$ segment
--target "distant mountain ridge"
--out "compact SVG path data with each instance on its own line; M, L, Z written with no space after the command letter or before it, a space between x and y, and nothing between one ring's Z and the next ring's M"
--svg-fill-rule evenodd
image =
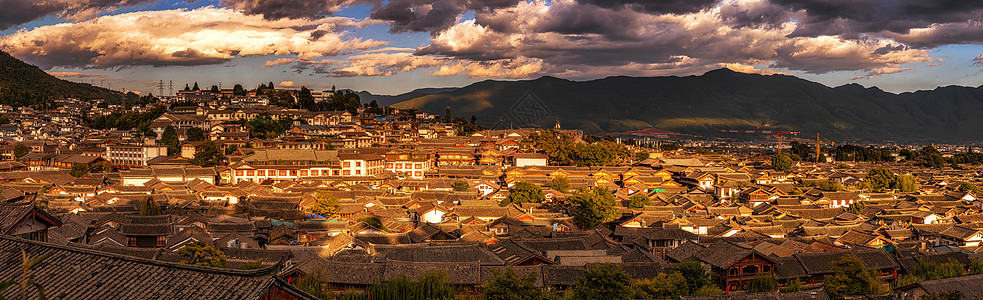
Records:
M25 106L34 105L46 99L67 98L96 99L104 99L110 102L118 103L129 97L118 92L88 84L71 82L57 78L32 65L13 57L4 51L0 51L0 104L19 106Z
M444 92L457 90L459 88L420 88L409 92L397 95L375 95L367 91L356 92L362 103L369 103L372 101L376 101L381 106L386 106L412 99L424 96L439 94Z
M933 90L893 94L874 87L868 88L855 84L833 87L787 75L763 75L739 73L726 69L718 69L698 76L636 77L621 76L580 82L550 77L521 81L483 81L452 91L423 96L398 103L393 107L423 109L440 114L449 106L454 116L477 115L479 125L498 127L528 125L552 127L558 120L563 128L578 128L595 134L652 128L709 136L722 136L718 129L782 129L799 131L806 134L805 138L818 132L837 141L897 142L983 142L983 87L942 86Z

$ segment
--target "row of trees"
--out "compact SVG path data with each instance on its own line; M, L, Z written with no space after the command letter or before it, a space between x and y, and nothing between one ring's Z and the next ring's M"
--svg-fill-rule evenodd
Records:
M607 188L598 187L592 188L580 187L573 191L571 196L566 198L574 216L574 222L583 229L588 229L596 227L617 217L616 198ZM532 203L540 203L546 200L545 195L540 186L528 182L518 181L510 189L510 196L500 202L501 207L511 204ZM553 180L550 185L554 190L565 192L569 189L569 182L566 178L560 177ZM639 208L645 205L651 205L651 200L647 196L640 194L632 197L631 204Z
M879 192L890 190L899 190L902 192L913 192L918 190L918 183L916 178L911 175L897 175L889 168L883 166L874 168L868 171L868 175L866 179L857 183L853 188L868 189Z
M128 130L137 129L146 136L157 136L148 128L152 122L163 114L167 110L163 107L155 107L143 113L130 111L125 113L121 112L114 112L109 115L105 115L97 116L93 118L89 118L88 114L83 114L82 117L87 126L94 129L106 129L115 128L119 130Z
M552 165L599 166L617 165L632 159L632 152L624 145L608 140L601 140L587 144L578 142L572 137L559 131L553 129L533 134L523 139L520 143L523 149L534 149L547 155Z

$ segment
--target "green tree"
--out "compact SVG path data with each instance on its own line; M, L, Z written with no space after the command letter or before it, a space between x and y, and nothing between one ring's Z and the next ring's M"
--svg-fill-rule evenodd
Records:
M419 280L415 281L410 280L404 277L399 277L381 281L377 281L369 286L368 291L368 299L392 299L396 300L425 299L454 299L454 288L450 285L447 273L440 271L429 271L420 276Z
M310 90L306 87L302 87L298 93L297 97L297 101L300 107L311 110L315 110L315 100Z
M223 153L214 142L209 140L201 144L201 151L196 152L193 158L189 160L189 163L195 165L203 167L213 167L222 164L225 158Z
M877 167L868 171L868 175L865 180L872 190L877 191L884 191L890 189L896 185L897 177L892 170L886 167Z
M866 269L861 260L852 254L848 254L843 256L838 260L830 262L830 268L834 273L830 275L826 275L824 279L825 284L825 288L831 299L842 299L846 296L852 296L876 294L886 292L886 288L873 271Z
M699 261L688 259L676 264L672 269L672 272L677 272L683 276L686 280L686 285L688 288L687 295L693 295L701 288L705 286L712 285L711 273L707 271Z
M319 299L331 299L332 294L327 288L330 284L325 280L324 280L320 274L311 274L313 275L304 276L297 281L294 285L296 287Z
M168 155L174 155L178 154L180 150L179 145L179 140L177 135L176 130L173 126L169 125L165 129L161 136L160 140L158 142L159 145L166 145L168 148Z
M72 167L71 172L70 174L75 177L82 177L88 174L89 170L87 165L83 164L73 164Z
M185 245L185 246L178 250L177 254L185 258L180 263L213 267L227 267L226 256L222 251L210 245L200 241L196 241Z
M905 175L897 177L896 188L902 192L907 193L915 192L919 190L919 188L917 180L914 176L910 175Z
M334 217L340 210L340 206L338 198L331 193L330 192L321 190L314 193L315 202L311 205L310 210L314 213L329 218Z
M632 298L639 299L677 299L681 296L685 296L689 295L689 290L686 279L680 272L671 272L670 274L660 273L654 278L633 281L631 285L633 292Z
M570 188L570 184L569 179L565 176L559 176L554 178L550 181L550 185L549 185L552 190L557 191L564 193L568 192Z
M641 161L649 158L650 157L650 153L648 151L644 151L644 150L636 153L635 158L637 161Z
M18 159L31 152L31 147L21 144L16 144L14 147L14 156Z
M785 284L785 288L784 288L780 291L784 292L798 292L802 290L802 283L800 279L798 278L792 278L794 279L790 279L786 280Z
M146 200L141 206L139 211L139 215L146 216L154 216L162 214L162 209L153 199L153 198L148 196Z
M630 277L620 266L607 263L602 264L596 264L582 270L582 275L572 288L574 298L579 299L628 299L631 295L631 291L629 283Z
M452 184L452 186L454 191L463 192L470 190L470 186L466 181L460 180L456 181Z
M639 192L629 197L629 203L628 207L634 209L638 209L642 208L647 205L652 205L652 201L648 194L643 192Z
M89 172L94 173L105 173L112 172L114 168L112 164L113 163L111 163L107 161L100 161L89 166Z
M771 161L772 167L775 171L784 172L790 172L793 162L792 158L787 154L783 153L779 153L772 156Z
M197 82L194 82L194 87L191 89L194 91L200 91L200 89Z
M554 299L558 297L546 289L535 286L537 273L529 273L525 275L517 275L512 268L507 268L505 272L494 271L494 278L484 286L483 298L487 300L539 300Z
M247 94L247 92L241 84L235 84L233 88L233 95L238 96L246 96Z
M970 182L963 182L959 185L958 190L961 192L969 192L975 194L979 193L979 187L974 184Z
M505 206L511 203L519 204L524 203L539 203L545 200L545 195L541 187L532 183L521 181L517 181L510 190L510 195L501 201L500 206Z
M194 127L190 128L188 128L186 132L187 137L187 141L203 141L207 139L207 137L204 130L200 128Z
M753 279L748 283L748 287L745 291L749 293L753 293L768 292L777 290L777 281L773 277L769 276L758 276Z
M10 123L10 118L6 115L0 115L0 125L4 125Z
M594 188L592 189L580 189L571 196L567 198L575 212L574 215L574 221L580 228L585 230L594 228L606 222L613 220L619 212L615 206L616 198L605 188Z
M216 85L212 85L210 89L210 92L215 93L220 93L220 90L218 86Z
M848 212L856 214L861 214L864 209L866 205L864 202L860 201L861 202L856 202L849 205L847 209L847 213Z

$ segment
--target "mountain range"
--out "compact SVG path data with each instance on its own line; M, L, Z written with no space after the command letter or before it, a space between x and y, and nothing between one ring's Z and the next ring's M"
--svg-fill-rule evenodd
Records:
M858 84L831 87L789 75L764 75L740 73L727 69L718 69L698 76L636 77L620 76L588 81L574 81L550 77L519 81L482 81L455 90L422 96L391 105L397 108L416 108L442 115L449 109L454 117L476 115L478 124L494 128L529 126L553 127L558 121L563 128L577 128L593 134L608 134L644 129L656 129L694 135L741 138L739 134L719 134L720 129L759 129L800 131L805 139L819 132L823 137L839 142L983 142L983 87L946 86L927 91L892 93L874 87L866 88Z
M356 92L362 103L369 103L372 101L376 101L379 106L388 106L397 103L412 99L429 95L433 95L445 92L456 90L458 88L420 88L409 92L397 95L375 95L367 91Z
M71 82L57 78L32 65L26 63L13 57L4 51L0 51L0 104L16 106L28 106L40 103L46 99L67 98L96 99L103 99L111 103L119 103L124 99L138 97L134 94L124 95L122 93L88 84Z

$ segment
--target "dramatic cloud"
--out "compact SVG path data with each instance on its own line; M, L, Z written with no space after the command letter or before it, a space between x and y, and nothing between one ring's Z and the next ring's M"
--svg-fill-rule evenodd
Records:
M40 19L46 16L53 15L66 19L78 21L91 18L103 11L110 11L125 7L154 2L156 0L0 0L0 31L18 25Z
M543 72L569 78L584 79L613 75L647 76L700 73L715 68L762 65L812 73L822 73L847 70L886 70L910 63L933 63L939 60L930 57L930 51L911 47L888 38L869 37L850 39L830 35L808 36L793 36L799 25L791 16L801 13L760 0L739 0L727 2L719 6L688 10L681 8L675 12L692 11L696 12L671 14L653 13L630 3L603 6L571 0L538 0L500 9L475 13L475 19L462 21L432 36L431 44L417 49L416 55L434 55L462 60L487 61L522 58L541 59Z
M237 57L275 55L295 55L304 59L351 53L358 50L384 46L386 42L346 37L342 30L371 23L340 17L333 17L314 20L284 19L270 21L258 16L245 15L230 9L208 7L194 10L173 10L138 12L101 17L85 22L50 25L22 31L0 38L0 47L15 56L47 68L54 66L92 68L107 68L146 65L153 66L220 64Z
M345 0L222 0L221 4L251 15L261 15L268 20L276 20L284 18L303 18L314 19L332 15L343 7L357 4L369 1Z
M927 1L921 0L866 0L844 1L814 0L770 0L774 4L805 12L806 17L802 19L794 35L801 36L835 35L850 38L857 38L863 33L874 33L884 31L898 33L906 33L909 29L920 28L930 25L966 21L980 16L981 8L978 1L952 0Z
M682 14L698 12L704 9L710 8L718 4L718 0L580 0L581 3L593 4L601 7L618 9L621 8L628 8L643 11L650 13L671 14Z
M265 62L265 68L281 65L290 65L297 73L311 72L315 74L324 74L331 77L382 76L389 76L420 69L431 70L428 75L441 76L463 75L474 78L529 78L541 74L544 69L544 62L540 59L520 57L513 59L504 59L489 61L475 61L429 56L414 55L410 52L383 53L379 52L374 52L351 56L344 60L325 59L321 60L312 60L283 58Z

